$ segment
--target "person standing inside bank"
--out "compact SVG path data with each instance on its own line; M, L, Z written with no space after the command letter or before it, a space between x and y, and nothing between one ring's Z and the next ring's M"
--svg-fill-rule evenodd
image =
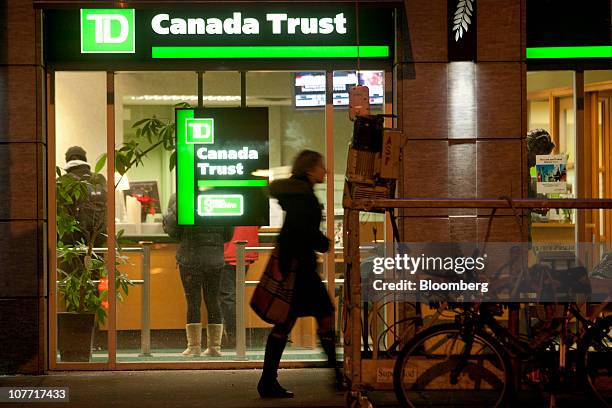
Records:
M304 150L294 160L291 178L274 181L270 186L270 195L275 198L286 213L284 222L277 242L279 266L282 273L290 268L295 272L295 282L292 299L286 321L275 324L267 340L262 375L257 387L260 396L264 398L282 398L293 397L293 393L283 388L277 380L277 370L289 335L298 317L313 316L317 319L320 342L328 357L328 365L334 368L338 385L342 385L342 376L336 360L334 321L334 307L326 288L316 270L317 266L316 252L328 252L331 242L319 229L322 218L322 208L314 192L315 184L324 183L326 172L322 155L314 151Z
M223 317L223 322L226 335L226 340L224 345L230 348L234 348L236 344L236 274L237 260L236 241L247 241L247 246L254 247L259 245L258 230L258 226L236 226L234 230L234 235L230 241L225 243L224 250L225 266L221 281L219 300ZM244 258L246 267L254 262L258 259L258 253L253 251L245 252Z
M87 188L87 194L83 196L71 206L72 210L72 214L78 222L78 229L64 238L64 243L70 243L74 244L81 241L97 247L102 247L106 245L106 234L107 212L106 205L107 189L105 177L101 174L92 172L91 167L87 160L87 153L81 146L73 146L66 150L65 156L66 164L64 168L66 174L79 181L84 182Z
M179 241L176 257L187 303L186 332L188 346L181 354L188 356L200 356L202 343L202 327L200 311L203 292L207 313L207 347L204 352L205 356L217 357L221 356L221 340L223 331L222 316L219 301L219 293L224 264L224 243L230 240L233 234L233 227L213 226L204 226L182 227L178 225L177 218L176 195L170 197L167 213L163 220L164 231L171 237Z

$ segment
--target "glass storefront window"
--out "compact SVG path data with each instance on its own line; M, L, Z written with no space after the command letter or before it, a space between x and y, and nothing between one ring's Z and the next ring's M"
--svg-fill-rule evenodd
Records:
M188 297L185 272L176 262L178 242L169 236L163 225L164 216L169 212L171 198L176 191L173 151L175 111L176 105L197 107L198 101L198 74L193 71L148 71L144 72L117 72L111 78L107 72L57 72L56 77L56 125L57 165L63 169L67 168L63 155L69 146L80 145L86 152L92 171L107 175L107 163L101 159L107 150L107 87L113 86L114 96L115 141L114 192L105 192L114 195L114 219L108 220L104 210L105 227L114 224L118 239L116 275L118 288L115 316L98 317L94 324L93 342L82 340L83 348L92 354L80 360L65 352L57 361L80 361L130 363L143 362L160 363L228 361L236 359L234 320L235 302L227 289L235 287L234 266L230 260L214 277L218 282L223 328L212 327L207 302L213 297L207 289L215 286L205 282ZM236 71L210 71L203 74L203 107L240 107L243 100L247 107L268 107L269 116L270 168L261 170L272 180L289 176L293 159L301 150L310 149L326 154L326 138L334 138L334 166L326 183L317 185L315 191L323 207L321 229L335 241L335 279L343 279L342 240L342 194L348 145L351 139L353 124L348 117L348 87L333 89L333 135L326 133L326 73L322 71L248 71L244 75L246 94L241 99L241 73ZM270 326L259 319L247 304L269 257L270 250L263 248L247 259L245 309L247 360L260 362ZM284 360L317 360L326 358L318 344L316 321L312 318L298 319ZM87 254L72 257L83 265L97 266L101 270L85 283L79 282L74 290L88 289L97 296L100 309L108 314L108 282L104 266L106 241L95 242L93 261ZM247 246L269 247L274 244L283 221L283 212L272 199L269 226L254 227L255 240ZM363 214L362 242L384 241L384 217L379 214ZM384 71L367 71L372 100L372 114L384 113ZM197 330L202 353L207 348L207 337L222 336L221 356L209 356L192 352L184 354ZM338 313L337 332L341 329L342 284L336 284L335 299ZM59 291L56 297L59 313L69 310L61 288L62 282L58 282ZM319 272L325 281L328 276L326 257L319 258ZM334 78L346 79L358 74L353 71L334 71ZM60 281L68 264L58 256L58 273ZM334 231L326 232L328 215L334 218ZM193 308L193 296L202 298L198 307ZM112 320L116 331L116 338L110 338ZM333 190L333 202L327 202L329 188ZM112 361L109 346L116 350L116 359ZM193 328L194 318L200 322L199 327ZM72 336L72 327L65 332Z
M107 337L103 328L108 319L107 271L105 265L106 227L107 223L105 167L96 169L95 165L99 157L106 152L106 72L56 72L55 77L56 175L55 186L56 206L57 258L55 304L57 312L56 320L57 362L106 362L108 358Z
M168 213L170 199L176 191L175 172L171 164L172 148L164 145L164 136L172 141L174 133L175 109L177 104L197 105L197 73L190 71L171 72L124 72L115 74L116 149L120 152L125 147L127 153L143 154L141 160L131 159L126 173L117 165L116 202L116 229L123 232L121 245L125 252L119 252L128 259L123 268L131 279L137 283L130 292L117 306L117 360L121 362L140 361L179 361L194 358L180 354L186 349L187 303L180 271L176 260L177 242L168 237L163 227L163 216ZM145 131L149 125L152 131L148 136ZM196 313L206 316L198 306ZM148 317L143 315L148 308ZM171 128L170 134L163 132ZM145 279L149 281L146 288Z
M344 269L344 255L342 249L344 245L344 209L342 204L345 184L348 151L353 135L354 122L349 119L348 96L348 89L356 84L368 86L370 94L370 115L385 114L385 75L384 71L333 71L334 87L333 129L334 137L334 177L333 182L334 204L334 229L333 238L336 246L335 261L335 272L336 278L345 278ZM385 215L376 213L360 212L360 244L364 246L371 245L376 241L383 242L385 238ZM341 302L337 306L338 314L343 313ZM337 285L337 290L341 292L346 289L343 285ZM337 323L337 332L341 334L341 327ZM381 309L379 316L383 316L386 309ZM375 333L370 333L373 337L377 337Z
M577 131L574 95L574 71L551 71L529 72L527 78L528 122L529 129L544 128L550 133L556 146L552 153L566 156L567 169L566 188L564 192L552 192L544 194L549 198L608 198L612 192L610 180L610 140L611 94L609 90L612 85L612 71L586 71L576 78L584 80L583 131L581 136ZM532 212L531 236L535 244L550 242L573 244L577 242L588 242L594 244L592 250L579 254L582 260L589 269L598 263L606 250L606 244L612 235L612 217L609 210L559 210L553 209L541 214L537 211ZM541 182L539 172L532 171L532 181Z
M588 159L585 163L584 176L588 181L585 186L587 197L596 198L612 198L612 94L610 90L612 86L612 70L599 70L597 71L585 71L584 75L585 91L585 139L588 143L585 148ZM599 210L582 211L585 225L584 237L595 244L592 264L596 265L609 249L609 243L612 239L612 210Z
M241 80L240 73L235 71L206 71L203 75L204 106L211 107L238 107L241 103ZM197 105L197 100L194 100L193 105Z
M533 150L538 155L561 155L565 164L565 174L557 184L563 184L562 188L558 188L554 191L549 191L543 187L543 182L547 181L546 175L539 174L540 169L547 169L537 165L530 168L530 196L537 196L551 198L569 198L576 197L575 166L575 150L576 140L573 86L574 75L573 71L539 71L528 72L527 79L528 119L528 132L537 129L544 129L549 133L555 146L548 154L536 143L527 148ZM548 211L531 211L531 240L536 244L544 242L562 242L573 243L575 239L575 215L573 210L552 209Z
M299 152L305 149L315 150L325 155L325 109L320 104L320 93L325 94L325 72L246 72L246 102L249 107L268 107L270 136L270 180L285 178L290 176L292 162ZM322 358L321 352L317 347L317 339L316 324L314 318L299 319L291 335L291 343L283 358L288 360ZM261 349L271 326L258 319L249 308L246 312L248 338L252 339L250 346L254 349ZM277 234L283 222L283 212L274 199L271 200L270 227L264 229L268 236ZM248 267L246 281L255 281L259 279L269 253L260 253L259 260ZM327 183L315 185L315 193L323 206L324 217L321 226L324 231L327 211L326 193ZM300 81L308 83L307 87L313 90L313 95L307 95L303 98L299 98ZM325 264L322 257L318 263L320 274L325 277ZM250 299L254 286L247 286L246 298Z
M357 82L361 85L368 86L370 94L370 115L385 114L385 98L384 94L385 84L385 71L334 71L334 90L335 94L334 104L334 214L337 227L336 237L338 246L342 246L341 237L343 228L342 224L343 210L342 201L347 161L348 148L352 138L354 122L349 119L348 106L348 94L341 91L347 91L349 86ZM363 243L370 243L373 239L384 240L384 216L380 214L368 213L362 213L362 228L360 236Z

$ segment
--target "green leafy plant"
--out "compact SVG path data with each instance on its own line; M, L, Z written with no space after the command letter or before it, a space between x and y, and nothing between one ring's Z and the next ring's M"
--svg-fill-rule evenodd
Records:
M94 313L100 323L104 323L107 315L108 298L108 290L107 286L108 272L104 258L95 248L95 243L106 237L104 230L105 218L100 220L92 219L89 228L84 228L76 215L75 209L95 186L93 181L98 174L94 173L90 178L78 178L56 167L56 196L57 254L58 290L65 303L66 311L80 313ZM122 293L127 295L129 287L132 283L125 274L119 270L119 266L127 263L127 257L117 255L115 263L116 270L115 279L115 284L118 300L124 299ZM122 231L117 234L117 243L121 237Z
M143 159L151 152L157 149L162 149L171 153L169 163L169 170L172 171L176 165L175 134L175 122L170 120L161 120L154 115L149 118L144 118L135 122L132 126L135 131L135 137L131 140L123 143L119 148L115 150L115 170L122 176L126 174L132 167L136 167L143 164ZM98 160L96 166L96 171L100 171L106 163L107 155L103 153ZM191 108L191 105L185 102L174 104L175 108ZM143 147L145 141L149 142L147 146Z
M56 168L57 176L56 186L57 206L57 232L58 236L57 249L59 285L59 291L65 302L66 310L70 312L93 312L102 324L106 318L108 290L108 273L103 256L95 248L95 243L105 236L104 229L104 222L93 222L94 228L83 228L74 214L74 206L95 186L94 181L106 164L108 154L104 153L97 159L91 179L79 179ZM164 121L154 116L136 121L132 127L135 131L135 138L122 144L119 148L115 149L115 169L122 177L132 168L143 164L143 159L151 152L157 149L162 149L171 153L169 170L173 170L176 165L175 136L175 122L168 120ZM127 257L119 255L120 246L117 247L115 284L117 300L122 300L132 282L118 268L127 262ZM174 106L178 108L191 108L188 103L182 102ZM120 242L123 231L118 231L116 242Z

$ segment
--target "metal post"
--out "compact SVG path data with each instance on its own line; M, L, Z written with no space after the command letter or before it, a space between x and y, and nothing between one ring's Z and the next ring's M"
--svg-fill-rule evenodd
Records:
M348 276L348 282L345 280L345 287L347 295L346 302L347 317L349 322L344 336L345 342L349 346L345 348L345 367L348 371L347 376L350 381L351 387L351 392L358 396L361 391L361 354L362 346L361 341L362 323L361 294L360 255L359 244L360 240L359 225L359 210L345 210L345 215L348 222L348 227L345 233L345 263L350 265L350 273Z
M240 95L241 99L241 103L240 107L245 109L246 105L246 72L241 70L240 75L240 81L241 93Z
M575 141L574 170L575 174L574 179L575 188L573 191L574 197L582 199L587 197L586 186L585 184L586 178L584 177L586 166L591 163L585 163L584 156L588 147L585 145L584 128L585 119L584 104L585 100L584 85L584 72L577 69L574 73L573 81L574 93L573 97L574 111ZM578 259L583 265L587 265L584 247L581 243L586 242L586 210L576 210L575 231L576 253Z
M150 290L151 286L150 279L150 266L151 246L154 242L146 241L139 242L143 249L142 276L143 281L142 298L141 329L141 351L140 356L151 356L150 321Z
M117 300L115 284L116 270L116 226L114 221L115 217L114 194L108 194L106 203L107 207L106 221L107 245L110 249L105 255L105 260L107 269L108 285L108 293L112 294L107 297L109 302L108 313L107 330L108 369L114 369L116 362L117 336L116 324L117 320L116 307ZM114 180L115 162L115 83L114 72L108 71L106 77L107 106L106 117L107 121L106 132L106 137L107 167L106 171L107 183L106 187L108 192L115 191Z
M335 253L334 249L335 245L335 241L334 236L335 232L334 195L335 178L334 165L334 131L333 80L333 71L326 71L326 83L325 87L326 91L325 118L325 137L326 143L325 156L327 172L326 195L326 203L325 207L326 219L326 229L327 235L330 240L330 249L325 255L324 259L325 265L324 269L326 277L328 281L327 287L330 298L335 301Z
M245 275L246 271L245 256L245 249L247 242L243 240L241 241L236 241L236 286L236 360L247 360L246 353L245 316L244 317L245 297Z
M204 89L203 78L204 72L200 71L198 73L197 71L198 83L198 109L202 109L204 106L203 102L204 100Z

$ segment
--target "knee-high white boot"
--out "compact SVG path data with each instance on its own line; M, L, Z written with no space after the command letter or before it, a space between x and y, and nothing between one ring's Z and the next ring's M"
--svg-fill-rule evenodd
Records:
M186 325L186 332L188 344L187 349L182 352L183 355L188 356L201 356L202 323L192 323Z
M207 348L204 354L208 356L218 357L222 355L220 351L221 347L221 342L223 330L223 324L207 324Z

